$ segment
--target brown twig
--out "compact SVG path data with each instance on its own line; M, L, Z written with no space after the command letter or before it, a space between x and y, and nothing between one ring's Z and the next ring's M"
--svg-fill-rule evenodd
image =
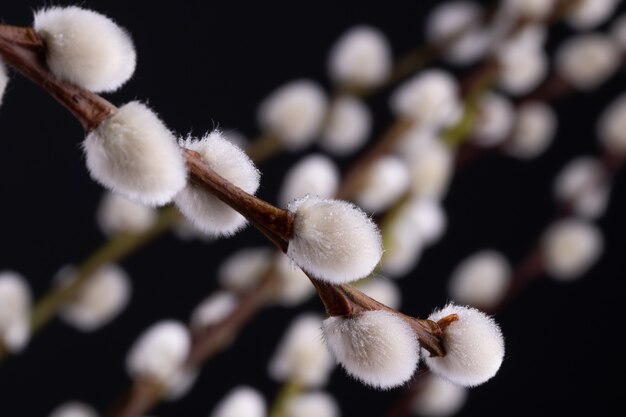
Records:
M44 53L42 43L32 29L0 25L0 53L9 64L41 87L68 109L87 131L92 130L101 122L116 111L115 106L97 95L58 79L49 72L43 63ZM199 154L184 149L184 155L194 183L200 185L243 215L275 244L281 251L286 251L293 221L293 216L290 212L275 207L264 201L246 193L220 176L203 162ZM361 309L391 309L373 300L357 290L347 285L337 286L323 284L324 290L320 296L326 305L331 306L331 311L342 315L358 313ZM122 401L112 415L123 417L142 414L160 397L163 387L153 381L141 379L133 388L126 400ZM445 354L440 339L441 331L435 322L402 317L410 321L424 347L435 354ZM258 304L242 302L240 314L232 322L240 326ZM312 282L317 283L316 278L310 277ZM331 300L341 300L338 304Z

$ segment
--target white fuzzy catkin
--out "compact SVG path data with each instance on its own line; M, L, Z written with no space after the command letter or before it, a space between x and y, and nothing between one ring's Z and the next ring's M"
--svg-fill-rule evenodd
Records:
M330 351L348 374L367 385L381 389L389 389L402 385L410 379L416 369L419 359L419 343L413 330L401 317L388 311L377 310L363 312L351 317L331 317L323 321L324 338Z
M242 293L250 290L254 288L262 277L271 267L273 260L273 250L266 247L253 247L241 249L228 256L220 266L217 272L218 281L223 287L228 289L237 293Z
M482 308L490 308L496 306L502 299L510 285L512 270L509 262L500 252L493 250L481 250L464 259L454 270L448 285L448 290L452 299L461 304L466 304Z
M440 310L436 311L429 316L429 320L437 321L451 314L456 314L459 318L447 326L443 331L443 346L447 354L442 357L434 357L425 352L424 361L431 371L443 378L461 386L472 387L483 383L495 376L502 363L505 353L503 336L499 327L493 319L484 313L474 308L450 304Z
M503 6L509 9L507 10L515 15L515 16L528 18L534 20L539 20L547 18L553 10L556 0L506 0Z
M322 340L322 318L312 313L304 313L293 319L279 343L268 365L269 374L274 380L283 382L291 381L306 387L314 388L324 386L329 378L331 372L334 368L333 360Z
M365 144L371 131L372 123L372 116L370 111L366 104L361 100L347 95L344 95L332 101L330 108L328 118L322 133L319 144L323 148L330 153L339 156L344 156L354 152Z
M221 132L216 130L200 139L188 138L180 142L181 146L199 153L202 161L219 175L244 191L250 194L254 194L260 185L260 173L245 152L224 138ZM205 233L211 236L232 236L247 224L246 218L201 186L190 182L186 187L175 196L174 201L179 210L192 224Z
M482 10L476 3L467 1L449 1L437 5L429 15L426 25L426 35L429 41L434 44L441 44L440 48L445 48L445 58L452 63L460 65L469 64L480 58L487 50L491 40L487 31L481 29Z
M385 274L393 278L400 278L406 276L418 263L421 258L421 254L425 246L421 234L417 233L412 229L413 225L410 216L398 216L391 224L385 228L386 238L386 247L384 255L382 259L382 269Z
M382 32L372 26L359 25L350 29L341 36L333 46L329 54L328 69L331 79L340 84L358 87L374 87L383 83L390 75L392 64L392 58L389 43Z
M253 388L245 385L241 385L235 387L219 402L211 413L209 417L265 417L267 414L267 407L265 399L260 392Z
M621 94L612 101L603 112L600 117L597 126L597 132L600 142L611 152L619 156L626 156L626 94Z
M365 210L371 213L382 212L389 208L404 195L410 184L409 170L406 164L401 158L394 156L383 156L372 163L362 175L359 189L356 192L354 198L356 203Z
M126 358L126 364L127 372L133 377L150 377L164 384L168 383L180 370L187 357L190 347L190 336L185 325L177 321L171 320L165 320L154 324L142 333L132 346Z
M526 94L532 91L545 77L548 71L548 58L546 54L540 46L531 43L514 41L512 42L505 42L498 47L496 54L497 60L500 66L498 74L498 86L505 92L511 95L518 96Z
M542 239L542 251L546 269L549 275L558 280L567 281L579 278L587 272L602 254L604 239L599 229L591 223L579 219L571 218L558 221L547 229Z
M437 199L442 199L447 190L453 170L453 155L449 147L444 144L443 141L435 137L424 137L417 140L413 145L413 149L402 156L406 159L410 169L410 187L412 195Z
M620 49L613 39L606 35L598 33L592 33L573 37L565 41L556 52L555 63L557 69L564 78L577 89L587 91L595 89L613 75L619 66L621 57Z
M46 58L47 65L55 76L94 92L110 92L118 89L133 75L136 65L136 54L132 40L127 32L106 16L90 10L72 6L70 7L53 7L41 9L35 13L33 27L45 44Z
M295 214L293 225L293 234L288 246L287 255L299 266L321 280L336 284L350 282L367 276L378 264L382 255L382 239L378 227L366 213L349 202L339 200L321 199L311 195L297 200L289 205L289 210Z
M107 236L111 236L126 232L137 233L141 233L147 230L155 223L157 215L154 209L126 198L113 192L105 191L102 196L96 214L96 221L101 231Z
M317 196L323 198L330 198L335 195L339 186L340 178L340 171L336 164L329 158L322 154L312 154L306 156L289 169L285 175L279 193L278 201L281 207L285 207L292 201L308 194Z
M285 402L282 415L285 417L338 417L341 415L337 402L332 396L325 392L318 391L316 392L309 392L289 397Z
M3 63L1 59L0 60L0 106L2 105L3 99L4 94L8 83L9 82L9 78L5 64Z
M363 292L363 293L379 302L397 310L400 309L402 297L401 291L396 283L383 276L379 275L371 279L359 281L355 284L356 288Z
M443 235L447 226L447 218L442 206L438 200L418 196L411 199L401 210L398 214L398 217L405 217L404 221L406 226L411 228L413 233L418 234L424 246L430 246L437 242Z
M280 87L263 100L258 108L257 115L258 121L262 129L276 136L287 149L294 151L302 149L311 144L316 138L322 127L327 107L327 99L325 93L319 85L311 80L302 79L290 82Z
M622 14L622 15L615 19L611 25L610 33L614 41L618 44L621 49L622 53L626 52L626 14Z
M575 2L566 15L565 20L569 26L577 30L588 30L597 27L610 18L614 11L621 1L622 0L580 0L582 1Z
M84 332L94 331L104 326L117 317L127 306L131 296L132 286L130 279L126 271L116 264L105 264L92 273L85 283L71 300L64 305L59 316L70 325ZM61 269L55 278L61 286L69 285L75 278L75 268L69 266Z
M274 263L276 276L279 280L279 284L276 289L275 300L278 304L287 307L292 307L304 302L316 293L315 288L307 276L301 269L294 265L292 261L281 252L277 252Z
M100 125L89 133L83 143L87 164L91 177L113 191L121 194L130 199L152 206L167 204L185 186L187 174L185 163L174 136L153 111L140 102L131 102L122 106L112 115L100 123Z
M478 114L471 133L471 141L479 146L488 147L493 147L503 142L509 135L512 129L515 116L515 111L510 99L501 94L489 92L483 95L480 100L478 106Z
M526 159L530 159L538 156L546 150L552 142L556 132L557 126L557 117L554 111L551 107L544 103L536 101L532 101L520 105L516 110L516 118L512 133L505 144L505 151L509 154L517 158Z
M207 297L193 310L190 321L192 327L200 329L222 321L230 315L237 306L238 299L233 293L226 291L216 291L216 292Z
M589 219L594 219L604 214L608 205L609 195L609 186L608 179L609 175L603 163L599 160L593 157L580 157L572 160L558 173L554 185L554 193L557 201L568 205L576 214Z
M26 281L22 276L15 272L6 270L0 272L0 344L10 352L17 353L24 349L30 338L30 314L32 299L30 289Z
M97 412L90 406L84 403L77 401L69 401L57 407L50 413L49 417L98 417Z
M419 384L419 390L412 404L412 411L422 417L449 417L454 415L463 407L467 400L468 394L468 388L454 384L433 374L428 373L420 377Z
M437 69L431 69L421 72L399 86L391 96L390 105L393 112L396 116L414 120L418 126L424 129L428 128L433 130L446 127L454 123L461 113L461 108L458 95L458 88L455 79L445 71Z

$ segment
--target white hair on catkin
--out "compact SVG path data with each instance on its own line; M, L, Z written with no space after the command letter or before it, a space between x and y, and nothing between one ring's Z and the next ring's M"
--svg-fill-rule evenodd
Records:
M94 92L110 92L118 89L133 75L136 65L136 54L132 40L128 33L109 18L99 13L74 6L69 7L53 7L41 9L35 13L33 27L46 45L46 61L52 73L57 77Z
M3 99L4 94L8 83L9 82L9 78L6 67L2 61L2 59L0 59L0 106L2 105Z
M306 196L291 203L288 209L296 214L293 224L293 235L289 243L287 254L297 265L320 280L336 284L350 282L366 276L376 267L382 256L382 239L378 227L367 214L349 202L338 200L322 199L312 196Z
M125 270L118 265L109 263L102 266L92 273L75 297L63 306L60 315L63 320L72 326L82 331L87 332L95 331L107 324L118 316L128 304L132 290L131 280ZM75 268L68 266L61 269L56 277L60 286L70 285L75 278Z
M335 195L339 186L340 178L340 173L336 164L329 158L322 154L315 153L306 156L300 160L288 170L283 180L279 193L279 205L283 207L287 206L289 202L308 194L317 196L323 198L329 198Z
M30 320L30 315L32 300L31 291L27 282L21 275L13 271L0 271L0 343L10 352L15 353L19 352L25 347L29 340L31 331Z
M94 408L82 402L77 401L69 401L58 406L50 413L49 417L98 417L98 415Z
M546 269L549 275L555 279L564 281L573 280L581 277L588 271L601 255L604 247L604 238L598 227L592 223L581 219L573 218L567 218L552 224L544 233L541 247Z
M328 393L321 391L315 391L295 395L287 399L284 406L284 417L339 417L341 414L336 400Z
M626 94L621 94L612 100L602 113L597 124L597 131L598 137L602 145L609 151L619 156L626 155Z
M260 104L257 110L257 118L262 129L276 136L286 148L293 151L300 150L311 144L321 130L327 107L327 100L325 92L316 82L305 79L300 79L288 83L280 87L265 98Z
M235 387L228 392L226 396L219 402L211 413L209 417L265 417L267 413L267 407L265 399L259 391L249 386L241 385Z
M126 365L127 371L133 378L142 377L154 378L161 383L166 384L179 372L188 354L191 343L190 336L186 326L178 321L170 320L163 320L152 325L140 335L131 348L126 358Z
M592 33L573 37L565 41L556 52L555 63L557 69L564 78L577 89L585 91L593 90L598 87L615 73L620 63L621 56L619 47L615 41L607 35L599 33Z
M368 107L362 100L346 95L334 99L329 110L329 115L320 139L319 145L330 153L339 156L345 156L357 150L365 144L371 131L372 125L372 115Z
M390 73L392 65L390 46L384 34L379 30L371 26L359 25L350 29L343 34L333 46L329 54L328 69L331 78L337 83L351 86L372 87L379 85L387 79Z
M322 340L322 318L316 314L310 313L303 313L293 319L279 343L268 365L268 371L273 380L284 382L293 381L304 387L315 388L326 384L334 367L333 359Z
M566 23L573 28L580 31L592 29L600 25L608 19L612 14L621 1L622 0L582 0L573 3L572 7L569 8L565 17Z
M516 118L511 136L505 143L504 150L509 154L517 158L526 159L530 159L538 156L546 150L552 142L557 128L558 121L555 111L547 104L537 101L533 101L522 104L516 108Z
M436 322L449 315L454 314L458 315L458 320L451 322L443 331L443 346L446 352L445 356L435 357L424 351L424 361L430 370L441 377L459 385L469 387L480 385L495 376L501 365L505 353L503 336L499 327L493 319L479 310L469 307L450 304L445 307L431 314L428 319Z
M102 196L96 214L96 220L101 231L108 236L112 236L124 232L141 233L147 230L155 223L157 216L156 211L152 208L128 199L121 195L109 191L105 191Z
M431 373L426 373L420 377L418 384L419 388L417 395L413 401L412 410L418 415L422 417L446 417L455 415L466 403L468 395L468 388L454 384L438 376Z
M220 131L214 131L199 140L191 137L180 141L181 146L199 153L204 163L225 179L249 194L254 194L260 185L260 173L245 152L232 143L225 139ZM243 216L199 185L190 183L174 197L174 202L181 212L189 221L206 234L213 236L231 236L244 227L248 223Z
M331 317L323 321L324 338L330 351L348 374L369 386L380 389L390 389L404 384L411 378L418 364L420 347L415 334L409 324L396 314L382 310L366 311L350 317Z
M100 125L89 133L82 144L86 155L86 164L92 178L113 191L121 194L128 198L150 206L156 206L168 203L186 184L187 170L180 150L172 133L151 109L139 102L131 102L122 106L112 115L100 123Z

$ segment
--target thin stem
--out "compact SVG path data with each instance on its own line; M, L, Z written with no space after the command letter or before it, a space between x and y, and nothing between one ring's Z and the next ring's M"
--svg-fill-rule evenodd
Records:
M299 384L293 381L286 381L280 388L269 410L268 417L283 417L285 410L285 405L287 404L288 400L299 394L303 391L303 387Z

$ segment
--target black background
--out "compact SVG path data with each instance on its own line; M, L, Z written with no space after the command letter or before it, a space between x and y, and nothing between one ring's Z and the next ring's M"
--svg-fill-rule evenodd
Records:
M82 5L107 14L131 32L139 53L135 77L117 93L106 96L117 105L133 99L146 100L176 132L200 134L216 126L235 129L252 138L259 132L255 122L255 107L268 92L290 80L307 76L329 87L324 65L329 47L342 32L357 23L371 23L388 35L396 57L423 43L423 21L435 1L351 3L292 2L288 5L205 1L141 2L85 1ZM615 177L610 209L598 222L607 240L603 257L581 280L570 283L539 279L496 316L506 337L507 351L503 366L494 380L472 390L462 416L624 415L624 329L626 221L624 174ZM192 308L216 287L215 270L226 255L241 247L267 244L258 232L250 228L235 237L214 243L182 242L169 234L122 262L134 279L133 300L122 316L93 335L84 335L57 320L34 338L26 351L0 365L0 416L44 416L63 401L78 399L104 411L130 383L123 366L126 352L139 333L159 319L174 318L186 321ZM45 293L56 270L66 263L79 262L104 241L93 218L103 188L89 179L79 145L84 133L68 113L37 88L15 74L0 109L0 269L16 269L30 281L36 298ZM488 155L456 174L444 203L450 220L444 240L426 251L416 270L401 282L404 312L421 317L447 302L445 283L455 265L464 257L487 246L501 249L514 263L523 257L552 216L551 180L556 172L572 157L599 152L594 133L596 117L611 98L624 91L626 80L623 71L593 93L580 93L560 100L556 106L560 124L556 141L546 154L528 163L497 154ZM243 331L232 348L208 362L192 392L179 401L159 406L152 414L160 417L207 416L217 400L235 385L245 383L259 388L270 402L279 385L267 378L267 361L287 324L299 311L323 311L320 301L315 299L295 309L274 308L263 311ZM336 370L328 387L338 400L345 416L381 416L403 389L380 393L363 386ZM274 202L283 172L302 154L289 154L260 165L263 176L259 196ZM42 1L1 2L0 20L10 24L30 25L33 10L49 3ZM386 93L369 100L375 113L374 137L390 123ZM549 51L573 32L558 24L549 34ZM347 167L349 159L337 161Z

